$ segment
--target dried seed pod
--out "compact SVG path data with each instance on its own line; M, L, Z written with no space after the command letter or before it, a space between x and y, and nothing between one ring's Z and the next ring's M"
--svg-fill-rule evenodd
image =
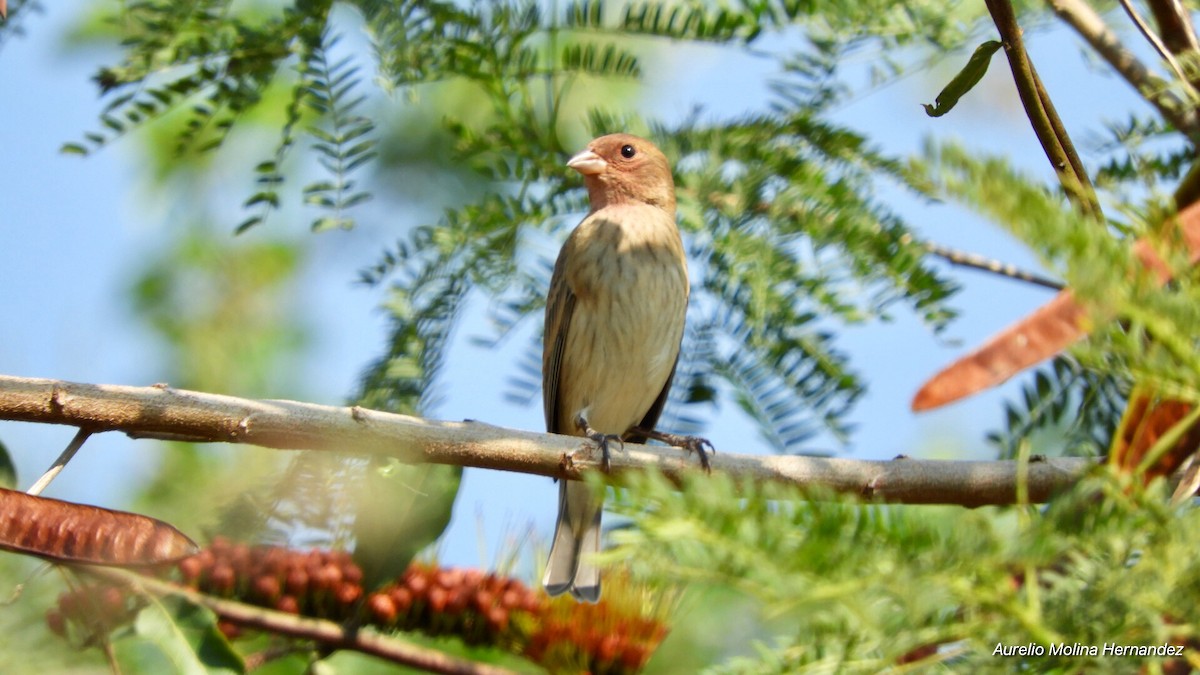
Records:
M142 515L67 502L0 488L0 548L59 561L120 566L146 566L175 561L195 553L198 549L195 543L171 525Z

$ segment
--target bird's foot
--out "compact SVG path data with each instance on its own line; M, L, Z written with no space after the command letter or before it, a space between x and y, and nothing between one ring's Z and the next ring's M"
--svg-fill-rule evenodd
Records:
M599 448L602 454L601 465L603 470L607 473L611 471L609 443L616 442L620 444L622 451L624 448L624 441L618 434L605 434L592 429L586 419L583 415L577 415L575 419L576 428L581 432Z
M709 456L716 453L715 448L712 443L703 437L677 434L636 427L629 432L651 439L658 440L669 445L697 454L702 467L706 472L711 473L711 465Z

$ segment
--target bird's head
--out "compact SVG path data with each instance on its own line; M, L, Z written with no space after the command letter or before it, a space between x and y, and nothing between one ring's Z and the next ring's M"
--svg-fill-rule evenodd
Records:
M593 212L610 204L640 202L660 207L673 215L675 207L675 191L670 167L664 154L648 140L628 134L610 134L592 140L585 150L575 155L567 162L567 166L583 174Z

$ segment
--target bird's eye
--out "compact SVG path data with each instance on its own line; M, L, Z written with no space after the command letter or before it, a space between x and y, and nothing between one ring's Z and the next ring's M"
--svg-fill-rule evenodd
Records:
M635 148L631 145L626 144L622 147L620 152L623 157L627 159L631 158L635 156L636 152Z

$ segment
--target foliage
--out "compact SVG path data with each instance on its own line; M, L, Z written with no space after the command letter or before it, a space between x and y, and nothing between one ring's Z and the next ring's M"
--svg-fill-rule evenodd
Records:
M1035 243L1049 265L1060 269L1076 296L1091 307L1094 321L1119 316L1123 321L1098 329L1086 345L1076 351L1075 359L1061 358L1036 373L1033 381L1022 390L1022 401L1006 405L1005 430L989 435L1004 456L1015 457L1018 445L1038 432L1047 432L1064 454L1098 455L1108 451L1132 382L1142 382L1184 401L1197 401L1200 370L1191 338L1200 326L1196 305L1200 299L1187 257L1169 218L1169 208L1153 198L1137 209L1127 204L1123 216L1110 218L1103 226L1071 209L1065 199L1017 172L1003 158L973 156L962 147L946 145L928 148L925 158L912 162L913 181L934 197L958 200L992 217L1021 238ZM1166 292L1134 260L1132 239L1145 238L1156 251L1161 251L1176 280Z
M822 5L819 21L802 2L715 7L704 3L570 3L562 8L515 0L501 3L352 2L370 37L376 65L375 84L416 98L431 87L467 86L477 102L468 109L444 114L453 160L491 183L476 201L451 205L437 224L414 228L364 274L364 280L390 282L391 343L367 373L363 391L390 409L427 409L436 399L436 383L446 344L469 292L482 292L503 308L494 341L540 310L549 265L534 243L559 233L583 207L583 195L560 169L565 137L579 138L579 105L591 106L586 134L645 127L677 162L682 224L691 236L696 293L682 387L667 415L693 429L701 416L673 408L712 401L727 387L777 450L794 449L817 433L845 436L845 416L864 386L834 343L837 324L885 316L900 301L938 328L951 316L944 302L953 288L922 263L922 250L903 221L870 196L878 180L903 181L897 162L876 151L864 137L831 122L824 113L848 93L838 79L838 61L851 52L925 42L956 46L965 36L955 16L932 6L901 9L884 4ZM125 57L96 76L108 101L99 130L67 150L87 153L146 121L169 115L188 115L177 136L180 153L205 152L220 147L239 122L255 111L267 90L289 89L274 156L256 169L259 188L245 204L253 211L238 230L254 227L282 203L289 159L302 136L312 139L309 151L327 175L301 188L302 200L321 209L313 228L350 227L354 210L373 193L352 176L372 165L379 150L377 131L361 110L368 103L361 55L338 40L343 20L330 3L306 2L280 8L237 8L214 2L193 6L147 1L124 5L117 20ZM651 38L667 38L678 50L699 43L767 57L777 63L773 101L739 119L647 125L587 97L596 82L636 81L646 75L642 59ZM515 372L514 392L535 392L536 372ZM783 40L800 28L806 36L796 47ZM880 74L900 66L884 61Z
M1020 454L1021 446L1039 431L1043 434L1034 445L1034 453L1046 455L1102 456L1110 447L1125 405L1127 393L1120 378L1082 367L1079 362L1069 357L1058 357L1046 366L1034 372L1032 380L1022 385L1020 402L1005 403L1005 428L988 434L988 440L997 448L1000 459L1016 459Z
M231 241L228 236L205 226L199 212L196 221L177 234L172 247L149 259L131 284L133 311L159 341L168 366L160 369L173 387L277 396L299 385L288 373L305 342L305 332L296 320L290 289L303 257L298 246L281 241ZM248 452L216 449L173 442L146 481L138 505L182 527L211 526L216 514L224 505L261 484L263 477L280 465L280 454L261 449ZM258 528L246 519L228 520L220 529L228 535ZM210 499L200 508L188 496L205 493Z
M679 490L653 475L632 476L617 493L616 508L638 524L615 535L620 545L605 556L667 586L680 586L695 595L712 586L730 587L751 600L767 634L715 672L881 672L907 663L918 669L943 664L953 672L1129 672L1141 664L1162 664L1169 659L1052 654L1052 646L1195 644L1195 609L1200 569L1192 555L1192 526L1200 516L1195 509L1177 511L1166 507L1161 482L1145 492L1102 470L1041 510L1023 506L969 510L953 507L861 505L845 498L769 485L737 484L724 476L698 476ZM994 657L996 645L1030 645L1044 647L1043 656Z

